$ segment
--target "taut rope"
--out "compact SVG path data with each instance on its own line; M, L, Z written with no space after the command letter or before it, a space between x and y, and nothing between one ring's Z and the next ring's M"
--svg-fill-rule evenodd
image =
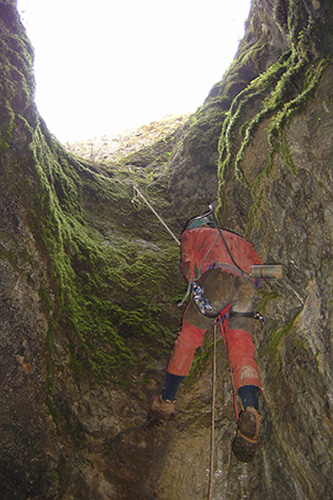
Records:
M233 376L232 368L230 362L228 346L223 321L229 315L230 303L220 314L218 318L214 321L213 328L213 358L212 391L212 400L211 423L211 442L210 465L210 475L208 493L208 500L212 500L214 476L215 439L215 425L216 403L216 380L217 348L217 326L219 322L225 349L227 356L229 368L229 372L232 386L233 394L234 409L236 418L238 421L238 409L236 397L236 391Z
M208 500L212 499L213 488L214 470L215 443L215 414L216 400L215 402L216 396L216 333L217 325L215 320L213 328L213 363L212 386L212 401L211 424L211 443L210 466L210 475L208 495Z
M154 214L166 229L171 235L180 247L180 242L173 232L171 230L159 215L156 211L147 200L139 190L133 183L133 195L132 204L138 194L140 196Z

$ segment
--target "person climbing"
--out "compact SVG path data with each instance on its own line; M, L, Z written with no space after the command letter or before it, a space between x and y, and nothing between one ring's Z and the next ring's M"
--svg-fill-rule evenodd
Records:
M264 263L247 240L232 232L219 229L214 214L212 223L210 213L191 219L184 227L181 238L181 272L188 283L191 296L183 314L182 327L175 342L167 367L163 391L155 397L150 406L150 415L154 418L169 420L175 417L175 397L181 383L190 371L196 349L202 345L205 334L212 325L218 315L222 322L235 390L239 393L242 408L238 416L237 431L232 444L232 449L237 458L245 463L251 461L255 454L261 422L259 411L259 396L261 389L261 382L258 367L254 357L255 347L252 338L255 323L253 309L256 293L256 282L250 277L251 266Z

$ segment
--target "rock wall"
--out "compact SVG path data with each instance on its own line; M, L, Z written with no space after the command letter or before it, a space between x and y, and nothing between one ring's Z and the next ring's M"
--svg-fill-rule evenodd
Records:
M329 497L332 484L330 472L332 465L332 372L330 368L332 349L332 323L330 316L332 289L332 233L331 228L332 198L332 67L331 60L332 40L327 23L333 14L329 2L254 2L246 33L233 65L221 83L213 88L205 104L224 102L230 77L246 74L250 77L244 86L239 85L224 120L219 142L219 216L224 226L247 235L266 262L283 263L286 271L283 281L273 283L265 282L260 292L261 299L258 306L266 318L265 328L256 332L257 357L263 380L264 390L261 397L261 410L264 421L260 450L253 465L240 465L231 455L230 446L234 425L230 420L232 405L226 368L221 359L218 372L221 378L217 391L221 398L217 410L216 452L213 498L303 498L312 499ZM210 407L205 374L183 397L178 424L171 441L171 451L160 479L160 498L204 498L207 493L209 457L208 416Z
M248 236L266 262L279 262L285 265L285 279L262 284L258 308L266 316L266 324L256 332L257 358L263 380L261 411L264 420L260 446L253 464L239 464L229 450L236 426L226 360L220 340L217 347L216 447L212 498L314 500L330 498L332 486L332 337L332 117L332 3L327 0L254 0L246 31L233 64L199 109L164 140L104 164L81 159L66 151L54 138L38 115L34 102L33 51L19 18L14 1L0 0L1 86L0 131L0 201L1 415L0 485L3 498L32 499L204 499L208 493L210 457L212 334L208 335L205 347L198 353L193 372L179 391L177 421L158 425L147 418L147 405L161 385L167 360L181 317L176 304L185 290L178 268L178 247L133 192L133 183L143 191L177 235L188 216L207 210L208 201L217 203L217 214L223 226Z

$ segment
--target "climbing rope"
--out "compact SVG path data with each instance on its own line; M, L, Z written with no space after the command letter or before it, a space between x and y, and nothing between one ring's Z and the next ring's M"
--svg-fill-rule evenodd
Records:
M217 354L217 326L219 323L229 366L229 370L233 393L234 410L236 416L236 420L238 420L238 409L236 396L236 392L231 364L230 362L228 346L224 326L224 321L228 319L229 315L230 304L224 308L214 322L213 327L213 353L212 386L212 399L211 422L211 442L210 465L209 485L208 492L208 500L212 499L213 490L214 474L215 441L215 425L216 403L216 376Z
M212 205L209 205L210 211L211 209L211 213L216 229L217 229L220 236L227 252L231 260L235 266L240 271L242 276L247 273L238 265L233 256L231 252L223 235L223 233L219 225L214 212L213 209Z
M235 415L237 422L239 418L239 414L236 396L236 391L233 374L233 370L230 361L229 351L224 324L224 321L228 319L229 315L230 305L221 312L219 318L216 322L220 324L221 333L225 349L227 355L228 365L228 369L230 376L233 394L233 401Z
M212 386L212 401L211 424L211 443L210 466L210 474L208 494L208 500L212 499L213 488L214 472L215 443L215 424L216 392L216 335L217 323L215 320L213 328L213 363Z
M133 197L131 201L134 206L136 203L137 197L140 196L154 214L166 229L171 235L180 247L180 242L179 240L156 211L147 200L144 196L134 184L135 183L132 183L133 189Z

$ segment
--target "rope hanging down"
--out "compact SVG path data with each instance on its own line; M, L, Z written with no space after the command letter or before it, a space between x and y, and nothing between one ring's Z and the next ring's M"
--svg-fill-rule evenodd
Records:
M215 446L215 429L216 407L216 394L217 360L217 325L220 324L221 331L225 349L227 355L229 370L233 393L234 407L236 418L238 421L238 409L237 405L235 384L234 383L232 369L230 362L228 346L223 323L229 312L230 306L229 304L220 314L218 318L214 321L213 328L213 351L212 384L212 395L211 428L211 442L210 465L209 473L208 500L212 500L214 481L214 472Z
M212 500L213 491L214 475L214 468L215 446L215 419L216 397L216 371L217 355L216 351L217 347L216 343L217 343L216 335L217 326L215 320L213 327L213 362L212 385L212 401L211 424L211 443L210 466L209 482L208 495L208 500Z
M173 232L171 230L159 215L156 211L147 200L139 190L133 183L133 196L132 203L133 203L136 197L140 196L154 214L166 229L171 235L180 247L180 242Z

